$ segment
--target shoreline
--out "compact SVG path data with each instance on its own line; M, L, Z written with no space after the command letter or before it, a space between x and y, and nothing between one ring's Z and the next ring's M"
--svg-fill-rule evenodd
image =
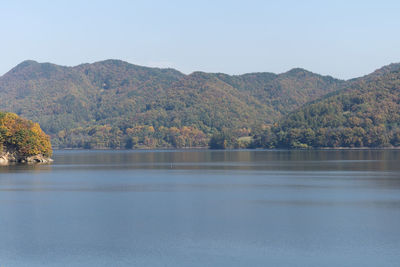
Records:
M329 147L307 148L240 148L218 149L211 149L207 147L195 147L177 148L171 147L169 148L140 148L134 149L112 148L93 148L89 149L81 148L53 148L53 150L60 151L187 151L191 150L196 151L253 151L308 151L325 150L329 151L336 150L400 150L400 147L352 147L354 148L346 147Z

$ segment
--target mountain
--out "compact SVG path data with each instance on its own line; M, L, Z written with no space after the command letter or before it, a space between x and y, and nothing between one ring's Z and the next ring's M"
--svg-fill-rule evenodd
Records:
M99 62L71 67L59 66L54 64L25 61L18 65L0 78L0 110L9 111L40 123L45 132L51 135L54 147L118 148L147 147L183 147L206 146L211 135L228 129L239 137L249 135L252 129L268 124L309 102L343 87L346 82L327 76L323 76L300 69L294 69L282 74L264 73L254 73L239 75L197 72L187 75L173 69L148 68L131 64L118 60L107 60Z
M255 146L270 147L285 147L289 148L298 147L373 147L400 146L400 64L391 64L361 78L349 80L344 88L329 94L289 114L273 127L269 127L261 134L257 136Z

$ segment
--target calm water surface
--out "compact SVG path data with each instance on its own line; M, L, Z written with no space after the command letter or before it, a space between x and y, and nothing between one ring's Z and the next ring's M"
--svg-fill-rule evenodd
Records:
M245 266L352 266L400 266L400 150L368 150L364 151L112 151L57 151L54 156L55 162L51 165L14 166L0 167L0 267L27 266Z

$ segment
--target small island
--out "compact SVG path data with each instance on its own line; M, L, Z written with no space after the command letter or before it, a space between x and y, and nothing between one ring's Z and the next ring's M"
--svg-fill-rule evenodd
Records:
M29 120L24 119L13 113L0 112L0 165L6 165L10 163L48 163L52 162L51 156L52 152L50 137L42 131L38 123L35 123Z

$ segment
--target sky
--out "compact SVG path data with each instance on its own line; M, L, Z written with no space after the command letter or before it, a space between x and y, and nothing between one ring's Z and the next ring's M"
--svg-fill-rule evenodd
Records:
M217 72L240 74L252 72L268 72L281 73L298 66L310 71L343 79L362 76L390 63L400 62L400 0L362 1L332 1L248 0L238 1L232 0L196 1L160 0L134 1L112 0L107 1L71 0L66 1L48 0L23 1L19 0L4 0L0 6L0 76L21 62L28 59L70 66L110 59L120 59L134 64L158 67L171 67L188 74L194 71Z

